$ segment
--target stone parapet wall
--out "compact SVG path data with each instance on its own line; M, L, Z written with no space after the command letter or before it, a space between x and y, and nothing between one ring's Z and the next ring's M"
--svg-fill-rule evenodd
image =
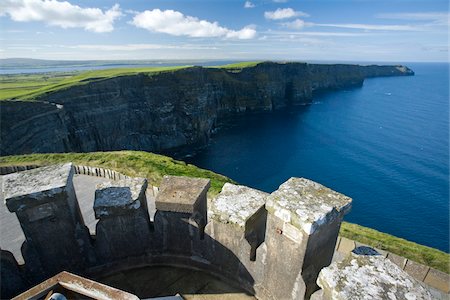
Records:
M337 237L343 217L351 208L351 199L319 184L303 178L291 178L270 194L242 186L226 184L217 198L207 201L207 192L210 186L209 179L171 176L165 176L159 189L147 186L147 180L143 178L133 178L108 169L65 164L44 167L3 176L3 191L7 208L12 213L16 213L26 238L22 249L25 265L19 266L7 251L2 250L2 283L9 279L13 284L2 290L2 297L11 297L29 287L62 271L69 271L95 279L101 278L105 273L154 265L180 266L202 269L222 277L261 299L307 299L318 290L317 279L320 271L331 263L334 251L350 251L357 245ZM103 177L111 180L97 186L93 208L97 220L95 236L90 235L83 221L72 182L74 174ZM411 274L411 280L434 281L441 275L428 268L424 276L413 262L404 262L401 269ZM156 211L153 221L149 218L146 196L147 192L156 193ZM392 260L396 256L386 255Z
M82 165L73 165L75 174L80 175L85 175L89 176L102 177L107 179L114 180L128 179L132 178L119 172L109 169L99 167L95 167ZM0 175L5 175L17 172L29 170L37 168L42 167L42 165L12 165L10 166L0 166ZM148 192L150 192L152 196L156 196L158 192L158 187L148 184Z
M386 251L375 248L375 250L383 256L391 261L404 271L417 280L423 282L428 285L445 293L450 293L450 275L411 260ZM352 252L355 248L362 246L369 246L343 237L339 237L336 244L336 251L345 257Z

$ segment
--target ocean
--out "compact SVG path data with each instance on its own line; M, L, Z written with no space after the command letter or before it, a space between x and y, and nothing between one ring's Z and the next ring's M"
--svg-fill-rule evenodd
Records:
M439 63L406 63L417 75L406 77L391 77L367 79L362 87L330 92L315 97L313 105L298 107L294 110L255 114L249 114L231 119L213 137L209 146L192 157L184 159L190 163L223 174L242 184L269 192L276 190L279 185L291 177L304 177L313 180L353 198L353 208L345 220L449 252L449 64Z

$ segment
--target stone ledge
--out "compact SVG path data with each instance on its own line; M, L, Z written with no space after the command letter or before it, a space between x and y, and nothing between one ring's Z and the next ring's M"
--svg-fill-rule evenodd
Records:
M142 204L141 201L147 187L147 180L143 178L132 178L128 179L125 179L102 183L97 185L97 189L95 193L94 209L96 218L123 213L124 211L131 210L135 210L140 208Z
M432 299L430 292L426 289L416 280L410 276L389 260L379 255L358 255L351 253L341 262L333 263L328 267L321 270L317 283L323 290L324 299L381 299Z
M306 234L311 235L320 226L333 220L340 214L345 214L350 210L352 199L313 181L303 178L291 178L281 185L278 190L269 195L266 201L266 209L274 214L285 222L290 223L296 227L303 230Z
M219 195L211 201L211 207L207 215L212 219L226 224L229 223L234 224L240 227L245 227L247 221L265 205L265 198L270 194L244 186L236 185L228 183L225 183Z
M161 211L165 211L185 213L193 213L196 209L202 197L206 198L206 194L210 186L210 180L202 178L192 178L177 176L164 176L157 196L155 201L156 209Z
M43 167L10 174L3 176L3 186L2 186L5 204L12 213L22 207L30 205L32 206L44 203L50 197L63 191L69 183L73 176L73 170L72 163L65 164L61 164Z

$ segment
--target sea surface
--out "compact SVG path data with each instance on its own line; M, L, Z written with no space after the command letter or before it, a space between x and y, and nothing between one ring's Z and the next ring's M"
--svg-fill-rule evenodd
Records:
M225 175L245 185L271 192L290 177L303 177L311 179L353 198L353 208L345 220L449 252L449 64L427 64L411 63L407 65L416 72L416 76L376 78L366 80L363 87L332 92L315 97L314 104L300 107L294 110L260 114L250 114L232 119L214 135L209 147L185 161Z

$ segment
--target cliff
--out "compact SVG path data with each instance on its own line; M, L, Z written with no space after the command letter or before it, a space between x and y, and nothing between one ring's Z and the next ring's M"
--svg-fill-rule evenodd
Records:
M293 106L311 103L314 93L318 91L361 86L365 78L380 76L398 76L414 74L409 68L400 66L317 65L302 63L281 63L264 62L251 67L239 68L211 68L193 67L155 74L139 74L100 79L92 79L75 85L36 96L35 101L0 101L1 123L1 155L55 152L82 152L129 149L158 152L183 147L193 147L205 145L217 123L226 115L252 111L271 111Z

